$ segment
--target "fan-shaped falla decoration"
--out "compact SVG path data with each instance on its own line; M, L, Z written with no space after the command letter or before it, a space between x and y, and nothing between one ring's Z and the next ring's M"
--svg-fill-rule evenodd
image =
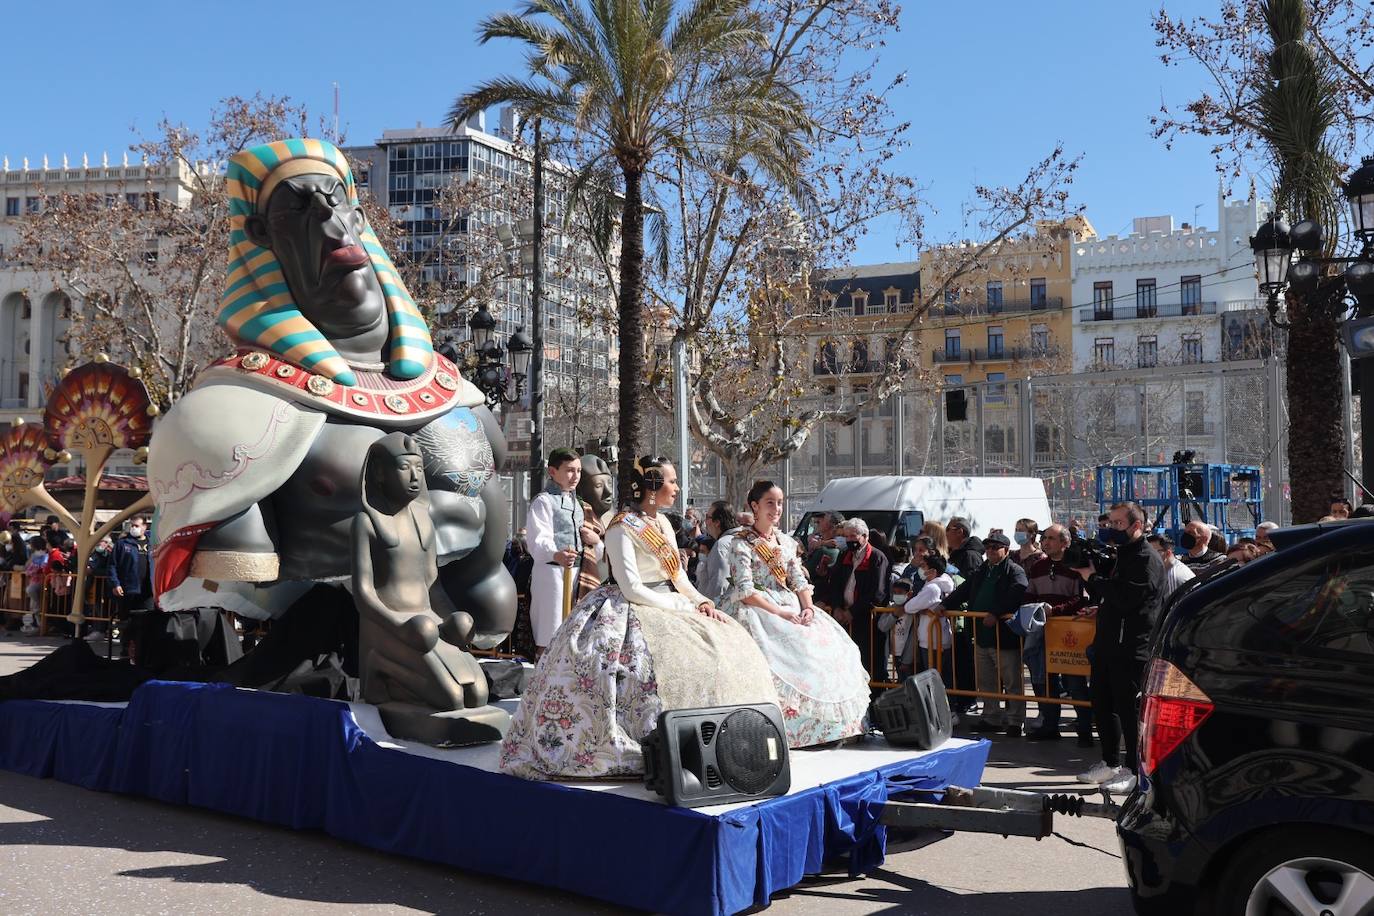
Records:
M97 360L68 372L55 387L47 402L44 420L49 446L55 450L85 451L146 448L151 437L152 416L156 414L146 387L136 373L110 362Z
M49 445L43 428L32 424L17 423L10 426L7 432L0 436L0 506L12 512L18 511L30 504L29 494L42 483L46 472L53 462L45 455L49 450Z

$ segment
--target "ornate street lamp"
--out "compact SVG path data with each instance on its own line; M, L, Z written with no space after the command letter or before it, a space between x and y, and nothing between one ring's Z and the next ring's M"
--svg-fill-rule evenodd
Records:
M1278 327L1290 326L1278 318L1278 298L1287 287L1313 307L1339 308L1341 314L1348 314L1353 304L1357 316L1343 321L1340 330L1350 358L1359 362L1359 386L1366 396L1361 398L1361 420L1363 428L1363 476L1366 481L1374 480L1374 397L1367 396L1374 391L1374 157L1366 157L1348 180L1342 192L1350 207L1351 231L1361 244L1360 253L1353 257L1327 257L1322 255L1324 228L1314 219L1304 219L1290 229L1273 215L1249 241L1255 258L1257 280L1268 301L1269 320ZM1291 258L1295 249L1304 253L1295 264ZM1342 273L1331 273L1328 268L1338 265L1345 267Z
M468 323L475 360L472 366L474 383L483 392L488 406L493 408L518 402L524 395L532 346L523 329L518 329L509 339L505 348L493 338L496 322L487 305L483 302L470 317ZM508 353L510 362L509 367L504 361Z
M1250 240L1250 246L1255 256L1256 273L1260 289L1271 302L1271 315L1276 307L1277 298L1287 283L1293 249L1288 225L1278 218L1276 214L1271 214L1268 220L1259 227L1255 235Z
M1367 248L1374 242L1374 157L1364 157L1360 168L1352 174L1344 189L1344 194L1350 207L1353 232Z

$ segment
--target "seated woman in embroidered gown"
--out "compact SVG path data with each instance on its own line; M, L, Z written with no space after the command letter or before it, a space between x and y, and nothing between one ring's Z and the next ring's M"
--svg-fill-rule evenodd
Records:
M629 506L610 522L604 540L615 584L600 587L585 597L556 632L533 673L500 752L501 771L528 779L595 778L643 773L641 740L653 729L662 710L778 701L768 665L749 633L694 589L683 570L672 529L659 509L673 504L679 491L675 470L666 459L649 457L635 460Z
M783 710L789 746L799 748L830 742L862 733L870 696L869 679L853 639L829 614L816 612L812 602L812 586L807 579L794 540L776 527L782 516L784 492L770 481L757 482L747 496L755 521L751 527L742 529L731 546L729 588L722 600L722 609L741 622L758 643L768 661Z

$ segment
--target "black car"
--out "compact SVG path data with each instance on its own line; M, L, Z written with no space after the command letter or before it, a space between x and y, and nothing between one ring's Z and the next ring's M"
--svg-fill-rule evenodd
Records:
M1154 634L1141 711L1140 784L1125 804L1117 825L1133 898L1139 914L1234 914L1374 914L1374 520L1296 527L1270 533L1278 552L1246 565L1222 570L1174 600Z

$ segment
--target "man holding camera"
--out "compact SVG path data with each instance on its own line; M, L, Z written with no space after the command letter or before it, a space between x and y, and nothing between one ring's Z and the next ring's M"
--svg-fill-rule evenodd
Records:
M1096 632L1091 649L1091 694L1093 713L1101 743L1102 761L1079 777L1081 781L1099 784L1109 793L1124 794L1135 788L1138 759L1138 731L1135 701L1142 685L1151 629L1158 614L1166 577L1161 559L1145 540L1146 518L1144 510L1134 502L1112 505L1104 540L1117 548L1117 558L1108 575L1100 575L1091 563L1077 571L1087 583L1090 593L1099 599ZM1118 743L1124 738L1126 757L1123 765Z

